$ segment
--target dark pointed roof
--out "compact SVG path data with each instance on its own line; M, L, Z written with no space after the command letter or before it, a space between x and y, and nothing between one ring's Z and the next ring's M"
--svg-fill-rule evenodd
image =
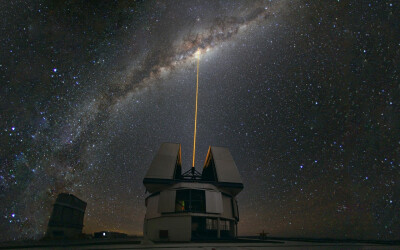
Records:
M235 163L231 154L227 148L222 147L210 146L208 151L202 173L202 180L207 181L214 182L218 186L225 191L233 195L237 195L244 187L237 167Z
M181 175L181 145L177 143L162 143L158 152L154 158L148 170L143 182L145 186L148 191L153 192L157 191L165 185L175 179Z
M242 181L236 165L234 161L232 156L227 148L221 147L210 146L208 152L205 163L203 169L203 176L208 175L207 177L212 178L216 178L213 180L219 182L238 183L242 183Z

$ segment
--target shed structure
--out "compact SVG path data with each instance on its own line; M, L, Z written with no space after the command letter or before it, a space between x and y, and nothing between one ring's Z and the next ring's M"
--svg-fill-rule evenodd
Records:
M146 213L144 221L144 237L153 241L181 241L202 240L226 238L235 238L237 234L237 225L239 221L239 214L236 196L243 188L242 180L232 156L227 148L210 146L201 174L193 168L182 174L181 153L181 145L177 143L163 143L153 160L143 181L146 189L151 193L146 199Z

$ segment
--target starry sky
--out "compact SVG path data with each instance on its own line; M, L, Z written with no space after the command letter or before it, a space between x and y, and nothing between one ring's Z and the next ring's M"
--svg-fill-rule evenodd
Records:
M264 230L272 236L299 237L316 237L399 240L400 230L400 76L400 39L399 1L347 0L191 1L23 1L0 1L0 80L0 140L0 241L43 237L57 193L70 192L88 203L84 221L84 233L107 230L136 234L142 234L146 195L142 180L162 141L182 143L183 170L191 168L193 140L196 79L195 51L200 51L198 120L196 154L196 169L201 171L209 145L228 147L236 162L245 188L238 196L240 214L239 235L253 235Z

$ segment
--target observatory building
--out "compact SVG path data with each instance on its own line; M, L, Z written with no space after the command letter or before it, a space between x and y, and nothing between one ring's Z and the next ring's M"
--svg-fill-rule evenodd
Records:
M53 211L50 218L46 235L47 238L77 238L81 236L82 232L84 215L87 203L81 200L75 196L71 194L65 193L60 193L57 198L54 204Z
M239 219L238 205L235 197L243 188L241 178L232 156L227 148L210 146L206 158L202 173L198 172L193 168L182 174L181 155L181 145L176 143L163 143L153 160L143 181L145 188L151 193L146 199L146 211L143 234L146 239L154 241L185 241L207 239L232 238L237 237L237 226Z

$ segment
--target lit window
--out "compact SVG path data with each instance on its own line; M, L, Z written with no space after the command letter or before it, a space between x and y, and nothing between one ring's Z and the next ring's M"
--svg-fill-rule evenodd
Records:
M205 212L205 191L203 190L195 190L186 189L182 190L177 190L176 192L176 196L175 211L178 212Z
M230 229L230 222L227 220L220 220L220 230L229 231Z
M207 218L206 221L206 229L209 230L217 230L217 219L215 219Z

